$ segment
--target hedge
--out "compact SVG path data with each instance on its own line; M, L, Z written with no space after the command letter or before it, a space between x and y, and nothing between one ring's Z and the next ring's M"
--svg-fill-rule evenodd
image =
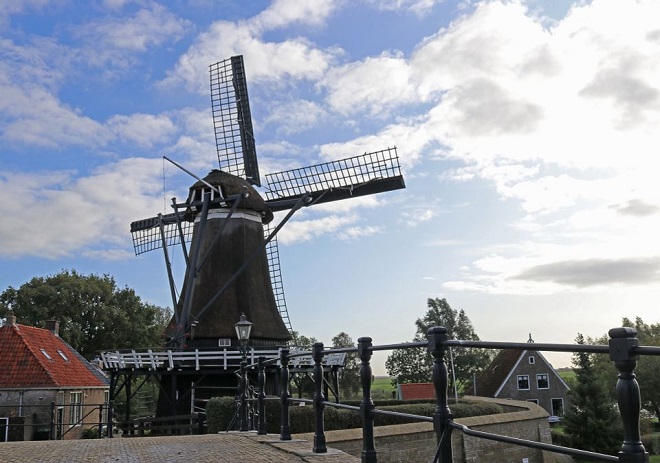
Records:
M235 399L230 397L219 397L209 400L206 410L207 414L208 432L213 433L222 432L228 429L236 408ZM341 429L362 428L362 423L359 412L326 406L324 412L324 429L328 431ZM295 400L290 408L290 428L292 434L314 432L314 408L309 404L302 406L295 405ZM498 405L493 403L476 401L461 401L450 405L451 410L455 418L502 413L502 408ZM431 417L435 410L435 403L416 401L405 402L399 401L384 401L376 403L378 409ZM280 434L281 404L279 400L267 400L265 414L268 433ZM419 421L414 419L380 415L375 416L375 426L381 426ZM345 404L358 406L359 402Z

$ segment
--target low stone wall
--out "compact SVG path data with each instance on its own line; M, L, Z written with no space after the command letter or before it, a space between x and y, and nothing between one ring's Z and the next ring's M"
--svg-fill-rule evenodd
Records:
M504 407L505 412L500 414L456 419L456 422L467 426L472 429L547 443L551 443L551 438L547 412L536 404L529 402L477 397L465 397L471 400L482 400L496 403ZM436 437L431 423L422 422L407 424L375 427L376 449L379 463L407 463L432 461L436 448ZM564 460L552 453L463 435L460 431L454 431L452 437L453 463L474 463L478 462L501 463L519 462L534 463L556 463ZM357 429L326 431L326 441L328 446L359 457L362 450L362 429ZM313 433L297 434L296 438L313 441Z

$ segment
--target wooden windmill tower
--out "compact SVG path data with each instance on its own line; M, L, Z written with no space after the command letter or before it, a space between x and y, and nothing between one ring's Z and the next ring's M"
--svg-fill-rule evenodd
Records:
M295 212L301 207L405 188L395 147L344 159L266 175L265 200L253 186L261 186L250 112L245 74L242 56L235 56L210 66L211 96L219 167L191 186L186 204L173 203L174 213L133 222L131 228L136 254L159 248L164 249L175 312L168 334L170 345L181 347L212 347L237 345L233 326L242 313L253 323L253 346L282 346L289 338L290 324L282 290L276 234ZM181 296L177 298L173 279L171 275L167 247L181 244L188 266ZM287 210L288 214L272 232L267 226L273 218L273 212ZM192 241L189 250L185 243Z
M212 108L219 166L202 179L170 160L198 180L191 186L185 203L172 202L174 212L133 222L131 228L136 255L159 248L163 249L175 313L166 334L168 338L167 370L161 370L155 354L149 351L146 362L135 360L135 353L105 355L104 359L118 375L135 374L143 365L152 366L160 381L161 398L168 396L170 414L175 414L185 408L176 397L185 397L215 374L213 387L235 387L236 379L225 361L224 367L206 366L196 358L193 369L188 359L176 365L174 351L221 349L236 351L239 344L233 328L243 313L252 323L251 349L271 350L285 345L290 338L291 327L283 294L276 234L301 207L405 188L395 147L349 158L266 175L264 199L255 187L262 187L258 167L242 56L236 56L210 66ZM181 294L177 294L170 263L169 248L181 245L187 268ZM287 211L285 217L271 230L270 225L274 212ZM129 370L128 364L138 367Z

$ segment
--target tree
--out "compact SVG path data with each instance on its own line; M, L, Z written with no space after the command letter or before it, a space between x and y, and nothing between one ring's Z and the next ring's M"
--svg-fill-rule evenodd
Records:
M158 347L163 344L162 333L171 316L169 310L144 302L128 287L118 288L114 279L108 275L80 275L74 270L64 270L57 274L45 277L36 277L18 288L8 287L0 296L0 316L6 316L8 311L13 311L17 318L18 323L44 328L46 320L57 320L60 324L59 335L83 356L89 359L93 358L99 351L112 349Z
M478 341L479 339L468 316L462 309L459 311L452 309L446 299L428 298L427 303L428 310L424 316L415 321L416 331L414 341L425 341L428 329L434 326L444 326L450 339L470 340ZM433 359L424 347L423 349L397 349L386 359L386 367L389 375L395 377L397 383L423 382L431 382L432 366ZM480 371L490 363L491 355L489 350L474 348L460 348L452 351L453 357L453 370L456 381L456 385L460 388L466 383L470 381L474 373ZM453 378L449 378L453 387Z
M573 354L573 364L576 375L575 386L569 393L571 397L571 403L563 419L565 427L565 432L569 437L571 446L589 451L612 454L616 453L621 444L622 433L620 421L615 404L605 389L598 377L594 365L594 354L578 352ZM579 333L575 342L581 345L585 344L584 337Z
M351 398L357 396L360 389L360 361L357 356L357 353L348 353L345 362L344 367L339 369L339 381L340 395L346 398ZM341 332L332 338L332 345L337 348L348 347L356 347L351 337L346 332Z
M656 416L660 421L660 358L648 355L644 355L639 358L635 371L640 388L640 392L643 408ZM646 324L640 317L637 316L634 323L625 317L622 321L622 326L635 328L638 334L639 341L640 345L653 346L660 346L660 324Z
M291 377L291 381L293 385L294 392L298 393L298 398L302 398L305 395L312 396L314 389L314 384L310 377L303 373L294 373ZM292 331L292 339L290 342L292 350L311 351L313 344L318 341L314 338L301 335L296 331Z

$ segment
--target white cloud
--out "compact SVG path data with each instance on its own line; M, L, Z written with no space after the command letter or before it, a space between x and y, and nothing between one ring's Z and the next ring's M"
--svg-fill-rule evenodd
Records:
M307 241L329 234L334 234L339 231L343 234L346 227L356 222L357 217L352 215L341 216L337 215L308 220L291 220L284 226L278 234L278 242L286 245L293 242Z
M87 177L77 178L77 173L72 171L53 171L27 174L6 171L0 174L0 194L5 199L0 206L0 215L13 218L0 223L0 240L3 244L0 253L5 257L28 255L50 258L62 257L77 252L93 252L98 245L115 256L114 247L126 248L131 240L127 230L131 221L152 216L162 209L162 180L158 174L160 170L160 160L130 158L107 165Z
M330 15L335 11L342 2L338 0L317 0L313 2L301 2L297 0L275 0L269 7L254 17L251 21L259 30L270 30L284 27L299 23L314 26L322 26Z
M150 47L157 46L167 42L176 42L191 27L191 23L176 16L161 5L153 3L147 8L142 8L131 17L113 18L100 22L91 22L79 27L75 32L78 36L83 37L99 51L99 49L129 52L144 52Z
M329 90L327 101L332 109L343 115L358 113L364 111L368 112L371 116L385 117L389 111L399 105L408 103L417 99L415 89L410 79L408 65L400 54L384 53L377 57L369 57L361 62L348 64L331 70L320 84Z
M300 35L278 42L268 42L263 39L263 34L273 28L280 28L288 24L300 22L315 25L321 23L333 9L332 2L323 1L318 9L303 2L294 2L284 0L273 3L269 9L250 19L236 23L222 21L214 22L180 58L174 69L163 82L164 86L182 83L190 90L200 93L208 93L208 64L236 55L244 55L246 64L246 73L251 83L262 81L276 82L284 78L317 80L324 75L338 50L321 50Z
M2 138L7 142L14 142L43 147L56 148L66 145L96 146L103 143L109 139L109 133L103 125L88 117L82 115L75 109L62 104L57 98L44 89L36 87L26 89L16 86L5 86L0 83L0 93L3 97L0 101L0 119L3 123Z
M108 127L122 140L129 143L134 143L142 147L151 147L156 143L163 143L171 136L176 129L171 119L164 115L157 116L146 114L133 114L129 116L123 115L117 115L110 118L107 123Z
M278 103L268 116L264 120L264 124L272 124L277 127L277 134L290 135L305 131L306 129L317 126L326 114L323 108L319 106L316 102L305 100L299 100L285 103Z

